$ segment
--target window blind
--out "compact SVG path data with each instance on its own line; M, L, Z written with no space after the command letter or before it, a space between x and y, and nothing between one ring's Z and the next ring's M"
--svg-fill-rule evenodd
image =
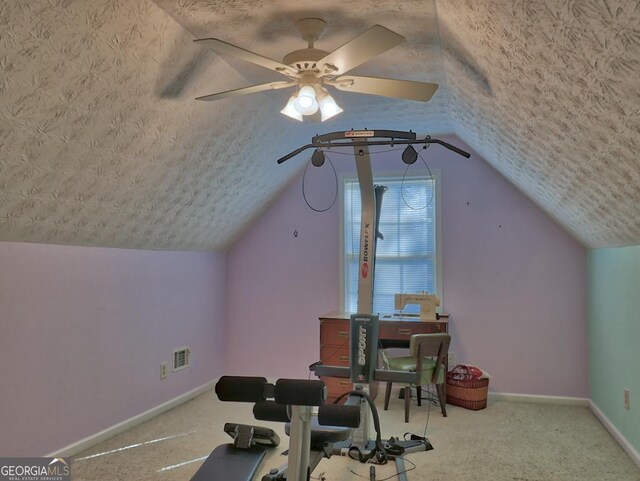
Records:
M435 182L433 178L423 177L406 177L403 183L402 178L383 178L374 180L376 184L387 186L388 190L384 193L379 228L385 240L378 240L376 254L373 313L394 313L394 294L398 292L437 292L436 207ZM357 179L345 179L343 187L344 224L343 233L344 308L346 312L357 312L358 265L361 207L359 186ZM418 306L409 306L404 312L418 312Z

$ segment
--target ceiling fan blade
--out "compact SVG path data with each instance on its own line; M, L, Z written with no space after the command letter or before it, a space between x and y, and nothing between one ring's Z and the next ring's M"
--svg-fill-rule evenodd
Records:
M438 88L438 84L415 81L346 75L333 80L325 80L325 83L332 85L338 89L344 91L398 98L425 102L429 101Z
M230 55L240 59L280 73L287 76L297 77L298 73L296 69L280 62L268 58L247 50L214 38L207 38L203 39L197 39L193 42L202 45L218 53Z
M404 37L380 25L375 25L332 52L316 63L324 74L330 74L341 75L358 66L376 56L404 42Z
M198 97L195 100L209 101L213 101L231 97L255 93L270 90L275 90L285 88L296 85L296 82L283 81L281 82L275 82L245 87Z

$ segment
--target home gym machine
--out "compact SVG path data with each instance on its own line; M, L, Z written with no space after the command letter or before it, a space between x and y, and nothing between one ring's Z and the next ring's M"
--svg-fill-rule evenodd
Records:
M350 367L327 366L317 363L309 367L316 375L349 378L357 386L344 405L324 404L327 393L324 381L281 379L274 384L261 377L237 377L223 376L216 385L216 394L221 401L254 402L253 414L257 419L288 423L285 430L290 438L287 464L271 471L263 477L262 481L309 481L311 473L320 460L336 453L349 454L355 449L359 452L361 461L374 458L380 461L387 450L395 455L399 479L406 480L401 453L430 450L430 445L424 437L407 441L390 440L382 443L375 407L367 394L368 384L375 381L415 383L421 374L377 369L378 316L372 314L376 242L383 237L378 230L379 215L385 186L374 186L368 146L385 145L408 145L402 156L404 163L411 164L419 157L411 145L439 144L467 158L469 154L446 142L428 137L419 140L414 132L353 130L315 136L310 143L279 159L279 164L310 148L315 148L311 161L316 168L325 163L323 149L351 146L354 150L360 188L362 212L361 217L357 314L351 315ZM227 423L223 429L233 438L233 443L218 446L205 461L190 481L251 481L257 472L268 448L278 446L279 438L271 429ZM373 413L377 436L375 441L371 441L369 407ZM375 481L375 469L371 466L370 479Z
M387 187L374 185L369 146L408 145L402 154L402 161L410 166L419 157L412 145L423 145L424 149L430 144L438 144L468 159L470 154L444 141L427 136L419 140L414 132L386 130L351 130L314 136L311 143L297 149L278 160L280 164L308 149L314 149L311 160L312 164L317 167L322 166L325 160L324 150L342 147L353 148L361 199L361 214L358 281L357 313L350 316L350 367L345 367L314 364L309 368L318 376L348 378L356 386L351 395L360 396L361 416L361 425L354 431L350 440L335 445L335 453L350 454L354 448L362 459L368 459L380 449L380 432L374 442L370 434L369 406L371 402L365 394L369 384L378 381L418 384L422 372L404 372L376 369L378 356L378 316L373 314L373 298L377 239L384 239L378 228L383 195ZM400 454L432 449L427 440L417 437L413 441L394 441L392 445L395 452ZM395 456L399 474L404 472L401 457Z
M287 464L279 468L273 469L263 477L263 481L308 481L312 471L323 458L331 456L333 443L348 439L351 428L360 425L360 410L358 406L325 404L326 388L324 382L313 380L281 379L274 384L268 383L265 378L257 377L224 376L217 382L215 390L219 400L226 401L254 403L253 414L256 419L287 423L286 431L290 438ZM233 443L218 446L208 457L190 481L249 481L253 480L269 448L278 446L280 440L275 432L267 428L226 423L224 429L233 439ZM311 411L315 406L317 410L317 416Z

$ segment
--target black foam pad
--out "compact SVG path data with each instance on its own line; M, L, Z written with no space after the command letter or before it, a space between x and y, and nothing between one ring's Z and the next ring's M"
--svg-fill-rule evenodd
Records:
M325 426L337 426L357 428L360 424L360 407L358 406L333 404L324 404L319 407L318 412L318 424Z
M253 410L253 414L256 419L267 421L280 422L288 422L290 419L287 410L287 405L279 404L273 401L264 401L266 402L255 403Z
M251 481L254 477L265 455L265 448L254 446L248 449L240 449L236 448L231 444L225 444L217 447L210 455L191 479L191 481L215 481L242 480Z
M266 378L262 377L224 376L216 383L215 391L221 401L250 402L260 402L265 401L264 392L264 386L267 382Z
M279 379L275 385L275 401L280 404L307 406L318 406L322 404L326 398L326 387L324 382L319 380Z

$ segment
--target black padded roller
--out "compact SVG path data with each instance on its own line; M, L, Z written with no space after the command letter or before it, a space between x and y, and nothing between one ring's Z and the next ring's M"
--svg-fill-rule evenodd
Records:
M357 428L360 424L360 407L356 406L333 404L324 404L318 408L318 424L325 426L336 426Z
M250 402L261 402L265 401L264 392L264 386L267 382L266 378L262 377L224 376L216 383L215 391L221 401Z
M322 404L326 398L326 387L324 382L319 380L279 379L275 385L275 401L280 404L307 406L318 406Z
M283 404L279 404L273 401L264 401L266 402L255 403L253 410L253 414L256 419L260 420L278 422L289 422L290 420L287 411L287 406Z

